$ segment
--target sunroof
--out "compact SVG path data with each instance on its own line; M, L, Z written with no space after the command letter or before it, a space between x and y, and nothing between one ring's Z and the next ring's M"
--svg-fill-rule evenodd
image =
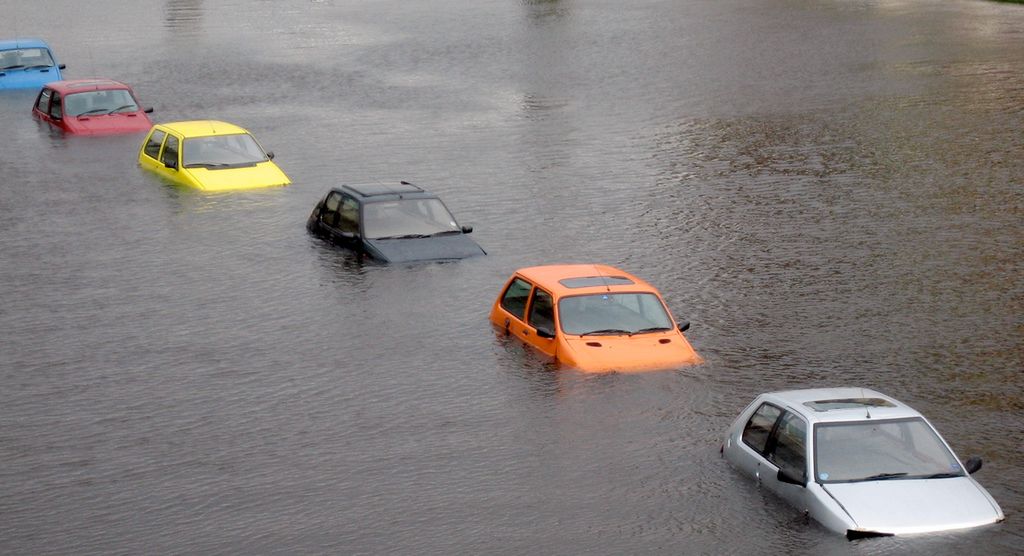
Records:
M896 407L894 404L886 400L877 398L849 398L845 399L841 399L821 400L805 402L804 405L816 411L821 412L843 409L854 409L868 407Z
M592 276L590 277L579 277L563 279L558 282L568 288L579 288L601 286L631 285L635 283L631 280L622 276Z

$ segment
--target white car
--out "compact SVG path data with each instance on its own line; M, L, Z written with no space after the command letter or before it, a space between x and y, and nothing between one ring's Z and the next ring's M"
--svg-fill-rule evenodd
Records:
M761 394L743 411L729 429L721 453L739 471L751 477L828 528L854 538L935 532L974 527L1002 521L1005 517L995 500L969 475L981 468L981 458L972 458L962 463L923 415L899 401L865 388L829 388L785 391Z

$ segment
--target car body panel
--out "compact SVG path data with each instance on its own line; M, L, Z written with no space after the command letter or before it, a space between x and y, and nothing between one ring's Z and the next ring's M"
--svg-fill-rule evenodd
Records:
M67 133L82 135L103 135L121 133L138 133L147 131L152 127L152 123L143 107L138 102L131 87L123 83L103 78L90 78L49 83L39 91L31 112L35 118ZM124 102L135 102L135 110L104 113L104 109L110 110L122 106ZM99 100L105 95L109 95L109 100Z
M577 264L573 265L550 265L522 268L516 271L505 283L491 307L489 319L496 330L516 338L564 366L587 372L634 372L669 369L701 363L703 359L698 355L679 329L656 288L639 278L619 269L607 265ZM664 331L638 333L578 334L566 333L562 328L559 301L571 297L606 294L654 294L672 325ZM553 306L553 319L550 329L531 324L529 319L537 292L551 298ZM502 302L513 283L528 284L530 289L521 311L508 309ZM629 284L609 284L578 287L570 287L563 284L564 280L603 277L624 278Z
M7 89L37 89L48 83L61 80L61 72L62 66L58 63L49 46L46 42L39 39L26 38L0 41L0 68L5 68L10 65L23 67L14 67L7 69L0 69L0 90Z
M195 120L154 125L142 142L138 156L140 166L173 183L210 192L216 192L285 186L291 183L287 175L271 160L271 156L252 137L252 140L267 160L222 168L186 167L183 162L184 143L191 139L200 139L209 137L242 135L253 137L246 129L228 123L214 120ZM160 140L156 158L147 152L147 145L158 132L166 135ZM175 138L177 153L172 153L167 149L169 136ZM169 167L164 160L174 162L174 167Z
M829 482L819 477L814 428L821 425L914 422L925 423L956 463L952 466L956 472L963 468L955 454L928 421L909 406L879 392L864 388L829 388L798 390L761 394L742 411L728 430L722 446L723 457L734 467L832 531L844 533L849 537L935 532L979 526L1001 521L1004 517L996 501L969 475L944 478L893 477L886 480L853 480L849 482ZM769 459L778 442L781 424L789 416L800 419L806 426L803 439L806 462L803 486L779 480L780 466ZM772 428L763 454L742 439L754 414L765 406L778 409L779 415ZM817 405L823 401L855 401L845 407ZM882 401L880 405L859 404L860 400Z
M414 184L404 182L343 185L329 190L313 209L307 221L307 229L311 234L353 251L359 256L387 263L454 260L487 254L484 250L467 235L472 229L460 227L439 197ZM444 230L437 234L424 234L428 237L391 237L386 231L380 234L388 237L366 238L370 208L387 205L404 206L405 202L428 202L446 222ZM410 224L413 215L398 211L392 225L400 228ZM349 226L343 230L341 212L349 215ZM432 220L430 225L438 224Z

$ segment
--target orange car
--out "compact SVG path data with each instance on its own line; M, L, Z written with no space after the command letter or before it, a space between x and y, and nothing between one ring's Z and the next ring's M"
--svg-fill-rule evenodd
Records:
M578 264L538 266L519 269L507 282L491 310L490 320L496 328L521 340L564 365L591 372L630 371L665 369L700 363L702 359L681 333L689 328L689 322L676 326L657 289L637 277L616 268L604 265Z

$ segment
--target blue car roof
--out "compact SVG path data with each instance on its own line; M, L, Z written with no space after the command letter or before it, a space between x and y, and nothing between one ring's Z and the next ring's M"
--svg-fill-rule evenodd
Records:
M8 50L22 48L36 48L40 47L50 49L49 45L43 40L35 38L19 38L21 39L0 40L0 50Z

